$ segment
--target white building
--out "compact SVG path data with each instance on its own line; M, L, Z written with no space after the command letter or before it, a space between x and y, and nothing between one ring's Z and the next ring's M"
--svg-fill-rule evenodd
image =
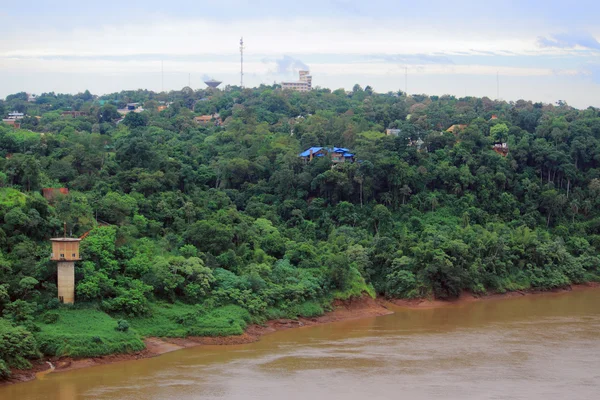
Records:
M23 115L25 114L14 111L10 113L9 112L7 120L8 119L11 120L16 120L21 119L25 116Z
M293 90L302 92L306 92L312 90L312 77L309 71L304 70L299 72L299 81L281 82L282 89L286 90Z

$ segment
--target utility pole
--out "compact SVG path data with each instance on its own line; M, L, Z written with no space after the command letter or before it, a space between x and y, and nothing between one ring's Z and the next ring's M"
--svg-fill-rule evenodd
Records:
M241 37L240 42L240 53L241 59L240 57L241 62L241 66L240 83L241 88L245 87L244 86L243 83L243 74L244 76L243 67L243 52L244 48L243 37Z

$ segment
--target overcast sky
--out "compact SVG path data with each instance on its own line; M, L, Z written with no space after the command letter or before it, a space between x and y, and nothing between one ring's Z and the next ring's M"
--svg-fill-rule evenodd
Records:
M370 85L377 91L404 90L408 73L408 93L444 94L498 97L497 74L499 78L499 98L506 100L525 99L555 103L559 99L577 107L600 106L600 1L499 1L489 4L480 0L428 1L375 0L363 1L335 0L306 0L302 2L255 0L184 1L132 0L89 2L79 0L51 1L31 0L0 8L0 97L19 91L37 93L49 91L77 93L86 89L98 94L141 88L162 90L161 63L164 67L164 90L180 89L190 81L193 88L204 88L203 79L212 77L228 84L239 84L239 39L243 35L246 48L244 54L245 86L251 86L296 78L298 69L310 68L315 86L351 89L354 84Z

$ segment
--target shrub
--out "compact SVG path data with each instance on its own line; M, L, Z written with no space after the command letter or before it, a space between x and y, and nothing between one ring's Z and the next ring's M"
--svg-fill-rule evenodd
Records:
M53 298L47 302L46 307L47 309L51 310L58 309L60 305L60 300L59 302L58 298Z
M59 314L55 312L48 312L43 315L42 320L45 324L51 324L56 323L59 319Z
M119 320L117 324L116 330L122 332L127 332L129 329L129 325L127 321L125 320Z
M4 360L0 359L0 379L6 379L10 377L11 375L10 369Z
M23 369L32 367L27 358L38 357L37 343L32 333L21 326L12 326L9 321L0 319L0 360L4 360L5 365Z
M416 288L416 280L415 276L412 272L404 270L399 270L387 275L385 291L386 296L393 297L407 297L408 294Z

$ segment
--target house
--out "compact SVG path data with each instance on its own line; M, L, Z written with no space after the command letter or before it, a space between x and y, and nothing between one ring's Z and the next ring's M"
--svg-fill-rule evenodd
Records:
M451 126L445 131L451 133L456 134L460 131L464 130L469 125L463 124L455 124Z
M312 147L299 154L299 157L303 159L305 162L309 162L316 158L329 156L334 164L335 163L354 162L354 154L350 153L350 149L334 147L332 148L320 147Z
M14 111L9 113L7 118L2 119L2 122L13 127L17 129L20 129L21 123L19 120L23 119L24 115L25 114L18 112Z
M2 121L3 123L13 127L16 129L20 129L21 123L14 119L2 119Z
M27 93L27 102L36 102L37 98L37 95L33 94L31 94Z
M498 118L498 116L494 114L494 115L491 116L490 121L493 120L497 120Z
M159 113L160 112L165 110L169 107L165 105L159 105L157 109Z
M493 146L493 150L497 153L505 157L508 155L509 148L507 143L495 143Z
M43 197L50 202L54 200L56 196L61 195L66 195L70 194L68 188L43 188L42 191Z
M193 118L195 122L203 126L206 126L214 123L215 126L220 126L222 125L222 121L219 114L217 113L216 113L212 115L204 115Z
M140 113L144 111L143 107L140 106L139 103L128 103L124 109L118 109L118 111L121 115L125 115L131 112Z
M385 133L386 133L387 136L396 136L396 137L401 133L401 129L386 129Z
M24 114L19 112L14 111L10 113L9 112L7 119L11 119L16 120L24 118Z

